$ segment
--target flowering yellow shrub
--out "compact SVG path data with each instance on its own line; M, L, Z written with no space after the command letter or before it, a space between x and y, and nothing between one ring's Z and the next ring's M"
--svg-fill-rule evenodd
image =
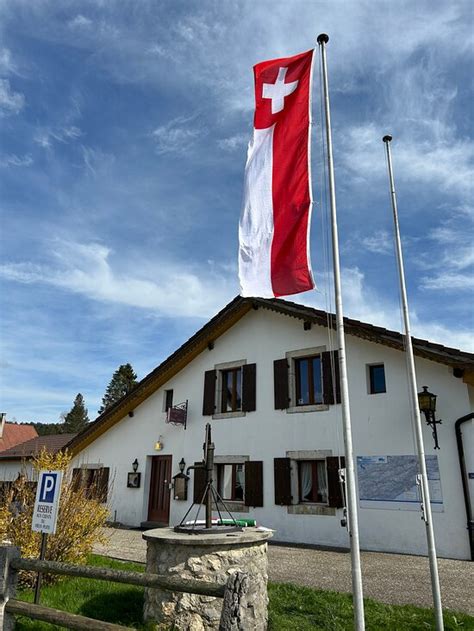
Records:
M98 501L85 496L85 489L75 489L67 472L72 456L66 452L60 452L53 454L44 450L32 460L33 470L37 473L42 470L62 470L66 473L63 478L56 531L55 535L48 535L46 559L74 563L83 563L92 550L93 544L104 540L103 530L108 514L107 506ZM41 534L31 530L36 490L34 481L28 479L26 474L22 473L12 485L4 490L0 497L0 537L3 541L7 540L20 548L22 557L39 557L41 540ZM23 583L32 584L34 579L34 573L25 572L21 577ZM50 580L51 575L45 575L44 580Z

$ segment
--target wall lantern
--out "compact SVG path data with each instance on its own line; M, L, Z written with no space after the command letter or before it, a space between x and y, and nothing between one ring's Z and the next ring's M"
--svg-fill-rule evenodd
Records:
M132 464L132 472L127 473L127 487L135 489L140 488L141 478L141 473L137 472L139 464L136 457Z
M160 451L162 450L164 446L163 437L161 434L158 438L157 442L155 444L155 450Z
M182 458L178 465L179 467L179 473L174 476L173 479L174 499L187 501L187 489L189 478L184 472L186 465L184 458Z
M441 424L442 420L436 420L435 416L437 395L429 392L427 386L423 386L423 391L418 393L418 403L420 411L424 413L426 422L432 429L432 433L435 444L434 449L439 449L437 430L437 424Z

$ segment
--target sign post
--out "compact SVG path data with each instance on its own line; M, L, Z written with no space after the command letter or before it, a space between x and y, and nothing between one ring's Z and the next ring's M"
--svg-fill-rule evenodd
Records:
M57 521L63 471L40 471L33 514L32 526L32 530L38 532L42 533L40 560L44 560L47 546L47 534L55 534ZM42 573L38 572L35 590L34 600L35 604L39 604Z

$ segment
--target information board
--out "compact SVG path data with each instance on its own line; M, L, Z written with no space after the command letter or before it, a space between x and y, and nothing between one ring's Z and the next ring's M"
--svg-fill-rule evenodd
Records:
M55 534L57 520L63 473L62 471L40 471L39 476L36 497L33 514L32 527L33 531L51 534Z
M379 456L357 456L357 470L360 508L381 508L399 510L419 510L420 502L419 488L415 481L418 473L418 458L414 455L383 455ZM443 503L438 459L436 455L425 456L429 485L432 511L443 511Z

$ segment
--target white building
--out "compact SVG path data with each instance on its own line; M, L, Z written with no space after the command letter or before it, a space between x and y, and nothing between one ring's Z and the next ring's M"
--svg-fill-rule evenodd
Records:
M199 476L191 470L187 501L177 500L169 487L183 458L187 467L201 460L205 425L210 421L216 449L217 486L236 517L255 517L259 523L275 529L277 541L348 547L348 533L340 524L343 514L338 469L344 452L335 363L328 352L335 337L325 312L281 300L236 298L147 377L125 398L101 416L68 445L74 454L73 465L84 481L109 479L110 518L127 525L177 524L201 490ZM416 461L402 335L346 318L347 361L360 511L360 536L362 549L426 554L425 528L421 521L415 481ZM444 421L438 428L440 449L435 451L431 428L424 423L424 438L431 481L435 531L439 556L471 559L466 500L472 494L474 481L466 473L463 486L455 429L456 420L468 416L461 425L465 472L474 472L474 355L422 340L414 339L418 383L438 395L436 416ZM166 407L188 401L187 428L166 423ZM130 475L135 459L141 479Z

